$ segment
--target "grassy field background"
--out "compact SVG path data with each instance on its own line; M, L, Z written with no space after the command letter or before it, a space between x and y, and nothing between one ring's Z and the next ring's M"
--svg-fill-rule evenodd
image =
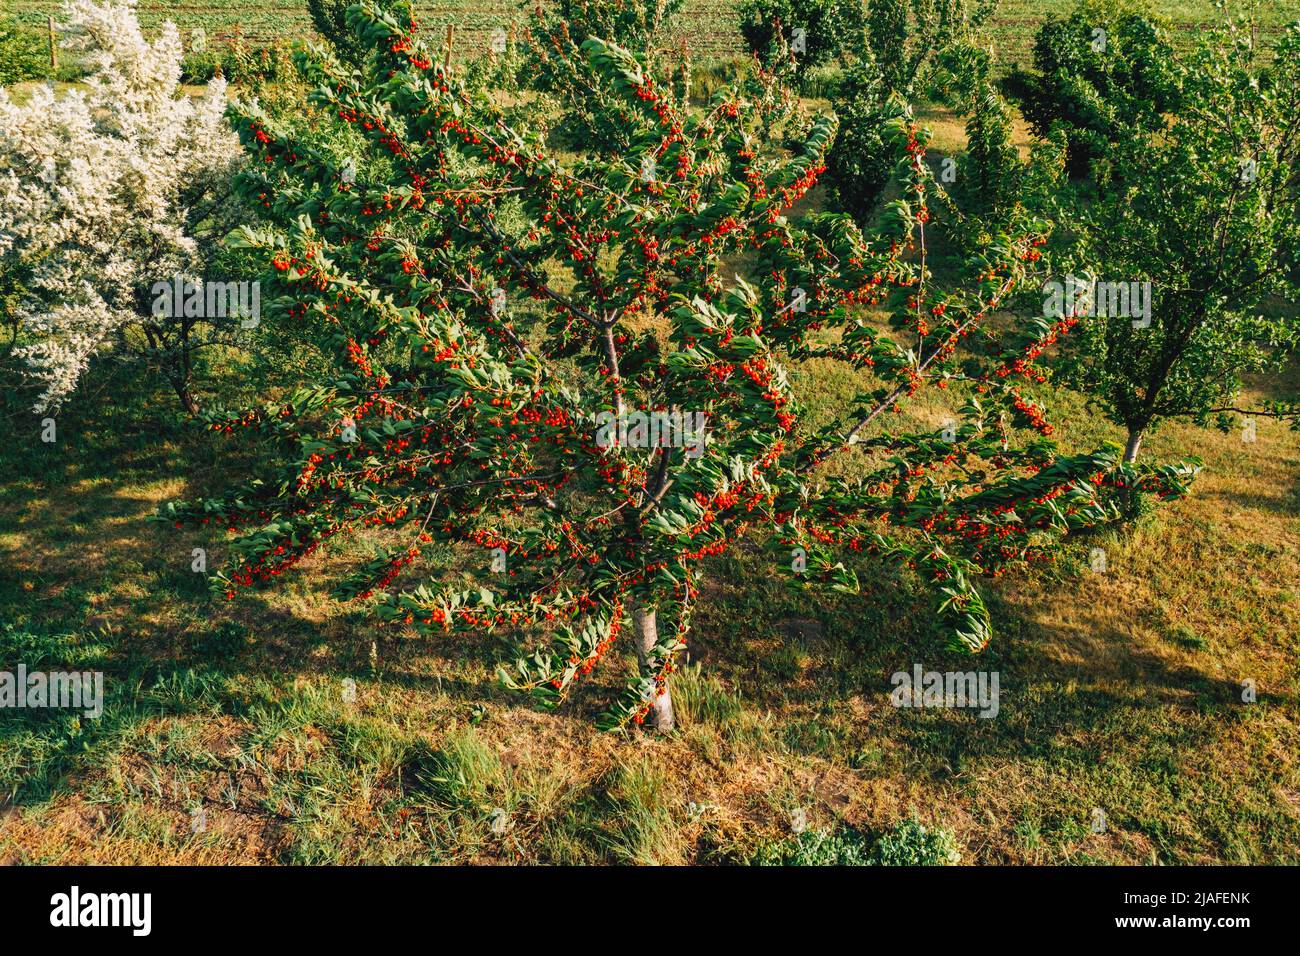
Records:
M710 566L692 638L691 663L674 685L681 730L669 739L598 734L590 720L617 688L631 657L609 662L562 712L548 715L499 688L492 674L511 649L495 639L425 641L375 626L362 608L332 603L318 573L338 558L316 557L274 590L214 601L190 566L194 546L219 563L222 544L148 521L159 503L220 488L232 475L235 446L183 427L171 398L127 366L102 365L58 420L59 442L42 444L39 421L14 403L0 410L0 660L106 671L107 712L93 721L54 711L12 711L0 716L0 863L738 862L789 837L801 814L813 828L881 832L910 816L952 831L967 863L1300 863L1300 584L1300 435L1261 419L1255 440L1177 425L1157 431L1142 450L1153 459L1199 455L1207 466L1189 496L1124 531L1073 544L1060 565L985 586L999 632L982 659L951 653L929 623L930 601L907 576L863 562L863 594L813 599L790 591L756 549L744 548ZM917 664L933 670L999 670L1002 712L991 721L965 711L910 711L889 706L890 674ZM1067 448L1121 438L1075 394L1061 391L1050 404ZM808 363L794 377L811 416L828 415L851 396L855 382L829 365ZM198 13L273 31L303 21L290 12L230 5ZM943 112L928 112L936 154L961 148L961 127ZM1300 368L1253 385L1243 402L1296 394ZM937 401L912 404L907 416L933 423L946 415ZM1105 547L1108 573L1089 571L1087 549ZM1253 704L1241 700L1244 680L1258 688ZM1105 812L1105 832L1092 832L1097 808Z
M185 30L202 26L212 40L229 40L237 32L254 43L269 43L277 38L302 36L311 33L305 0L284 0L271 4L250 0L202 0L183 3L143 0L138 4L142 22L148 27L170 18ZM485 48L494 29L520 25L536 4L535 0L443 0L437 3L417 2L416 7L422 23L433 29L453 21L464 31L460 42L463 46ZM992 22L991 32L1003 61L1025 61L1031 52L1034 32L1047 15L1068 13L1074 6L1073 0L1001 0ZM743 52L736 22L737 0L685 0L679 30L698 54L735 54ZM1179 31L1188 32L1217 17L1213 0L1148 0L1146 8L1164 18ZM1263 0L1255 6L1260 20L1269 31L1300 18L1300 0ZM7 0L28 23L44 23L45 15L58 11L61 0ZM1246 12L1248 3L1232 3L1233 12Z

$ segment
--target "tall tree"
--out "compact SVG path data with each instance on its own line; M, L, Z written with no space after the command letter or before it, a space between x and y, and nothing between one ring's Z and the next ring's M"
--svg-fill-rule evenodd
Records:
M993 11L994 0L873 0L867 6L864 27L846 54L847 66L836 89L832 105L841 122L841 130L828 156L829 181L839 208L853 216L860 224L866 223L878 207L888 181L906 156L892 147L886 131L902 105L915 102L921 95L947 93L950 88L971 82L964 68L971 66L981 52L973 47L977 29Z
M1069 172L1078 178L1091 172L1092 164L1115 145L1162 129L1165 115L1176 109L1180 96L1178 77L1173 68L1173 47L1162 25L1120 0L1083 0L1068 17L1048 16L1035 36L1032 71L1015 66L1004 83L1036 135L1047 137L1057 130L1067 138Z

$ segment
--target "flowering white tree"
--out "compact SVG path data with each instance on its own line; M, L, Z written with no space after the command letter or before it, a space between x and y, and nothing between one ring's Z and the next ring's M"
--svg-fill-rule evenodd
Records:
M25 290L18 309L24 333L14 353L43 388L35 406L39 413L59 406L75 388L93 355L110 349L140 351L158 363L189 412L198 409L188 387L193 352L206 344L194 334L199 318L154 314L152 287L162 280L200 281L214 246L233 224L232 178L242 153L225 120L225 82L216 78L201 97L189 97L180 82L182 40L170 21L152 43L143 37L132 0L73 0L65 5L62 32L67 47L82 52L89 72L84 85L61 94L42 86L20 107L0 88L0 269L17 278Z

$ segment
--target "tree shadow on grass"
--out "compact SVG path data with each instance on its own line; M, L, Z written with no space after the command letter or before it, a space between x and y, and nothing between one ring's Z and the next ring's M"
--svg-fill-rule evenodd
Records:
M304 676L322 683L375 679L407 691L429 691L469 704L522 700L501 690L492 672L511 655L504 639L451 637L411 640L373 623L362 609L344 610L303 585L325 566L310 562L272 590L241 594L231 603L210 597L204 575L190 571L191 547L210 545L210 564L219 563L219 536L203 538L148 521L158 495L139 486L172 479L180 498L222 487L237 470L208 437L178 438L167 428L133 422L140 409L124 406L63 420L64 445L42 460L22 441L0 449L0 474L13 477L0 501L0 579L0 618L43 640L74 634L77 647L46 655L47 666L79 663L72 651L94 649L110 690L105 716L93 722L58 713L27 713L18 722L0 715L0 792L30 805L82 786L84 775L162 716L239 717L298 701L295 680ZM949 784L969 766L1035 760L1056 767L1095 764L1112 741L1151 752L1141 772L1163 785L1177 767L1168 752L1192 754L1220 745L1242 719L1238 685L1190 662L1159 653L1118 626L1106 608L1086 606L1069 622L1045 619L1026 604L999 596L1019 583L988 590L1000 636L981 658L950 652L931 620L931 599L902 574L864 562L864 594L851 597L789 591L759 552L745 552L714 563L690 644L710 672L741 690L745 699L809 730L810 747L821 747L818 723L827 708L839 723L829 745L890 736L918 777ZM890 675L918 663L928 670L997 670L1001 676L1001 712L989 721L966 712L896 711L889 707ZM619 674L610 661L566 710L584 720L606 703ZM850 701L866 700L869 718L854 726ZM1267 687L1260 690L1259 707L1283 704ZM1209 714L1212 720L1144 719ZM378 674L371 675L371 643L377 644Z
M368 677L370 642L379 640L386 654L416 655L356 614L331 607L320 613L318 595L302 602L271 591L240 595L235 602L213 599L206 574L194 571L194 547L207 548L209 568L221 560L220 536L184 534L150 519L164 494L180 498L228 481L232 464L214 449L218 442L132 393L130 401L94 404L80 397L56 418L56 442L41 443L38 422L7 418L14 431L0 448L0 623L9 628L0 644L0 670L22 663L55 671L89 667L104 674L104 714L96 719L55 709L0 712L0 801L29 805L47 803L59 793L78 789L122 747L165 717L242 717L268 701L267 683L289 701L303 677L332 683ZM462 676L433 676L446 694L487 699L494 693L484 649L466 642L442 650ZM421 674L386 673L385 680L417 688Z
M1162 710L1213 715L1219 731L1226 734L1245 716L1241 683L1159 652L1116 626L1114 608L1075 604L1076 619L1068 625L1041 620L986 587L998 634L981 655L953 652L931 620L930 597L888 568L868 565L863 568L864 595L810 603L802 592L792 595L774 574L764 579L756 566L725 566L724 576L756 591L748 594L725 588L715 590L716 608L700 610L693 642L703 658L748 698L789 713L816 711L832 700L842 710L852 698L864 701L868 710L896 714L889 727L895 739L917 754L1011 759L1058 752L1107 728L1120 733L1113 716ZM998 672L1000 707L996 718L979 718L973 709L933 711L893 709L891 674L912 672L917 664L925 671ZM1202 730L1183 730L1178 744L1190 750L1207 745L1213 724ZM1259 707L1291 701L1264 687L1257 689Z

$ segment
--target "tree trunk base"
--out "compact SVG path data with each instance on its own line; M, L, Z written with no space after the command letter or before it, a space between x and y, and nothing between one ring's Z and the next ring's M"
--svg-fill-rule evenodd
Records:
M1142 429L1130 430L1122 461L1127 464L1131 464L1135 462L1138 456L1144 432Z
M649 671L649 657L658 640L656 613L654 609L638 607L633 610L634 637L639 665L644 676L653 676ZM670 690L666 680L661 694L659 694L647 715L644 725L656 733L668 733L674 730L675 722Z

